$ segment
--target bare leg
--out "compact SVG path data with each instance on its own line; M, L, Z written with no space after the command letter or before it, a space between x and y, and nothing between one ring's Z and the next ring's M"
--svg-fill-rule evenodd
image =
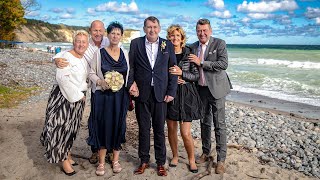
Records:
M119 150L113 150L113 161L115 162L119 160L119 156L120 152Z
M71 163L70 163L69 159L62 161L62 166L63 170L67 173L72 173L74 170L72 167ZM71 154L69 151L68 155L68 157L70 153Z
M113 159L112 164L113 172L115 173L119 173L122 169L122 168L119 162L119 157L120 151L118 150L113 150Z
M173 157L170 163L170 164L175 165L179 164L178 163L178 142L177 129L178 125L177 121L169 120L168 118L167 122L168 132L168 137L170 146L172 151Z
M71 165L75 163L75 162L72 158L70 150L68 153L68 159Z
M182 122L184 123L180 123L180 131L184 144L185 148L187 152L190 166L190 169L197 169L197 167L195 163L194 148L193 139L191 135L191 122Z
M107 150L105 149L101 149L98 151L99 157L99 164L105 164L105 158Z

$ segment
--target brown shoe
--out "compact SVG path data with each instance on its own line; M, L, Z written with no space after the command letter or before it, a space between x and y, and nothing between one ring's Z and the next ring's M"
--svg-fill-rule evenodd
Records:
M207 161L208 161L209 157L208 159L208 155L204 154L202 154L196 161L197 164L201 164Z
M144 163L140 165L134 172L135 175L143 174L145 170L145 169L149 168L149 164L148 163Z
M89 162L92 164L96 164L98 161L98 153L96 152L94 153L93 153L89 159Z
M224 162L220 161L219 160L215 169L215 173L218 174L224 174L225 172Z
M158 176L167 176L167 174L166 170L163 165L158 165L157 168L157 172Z

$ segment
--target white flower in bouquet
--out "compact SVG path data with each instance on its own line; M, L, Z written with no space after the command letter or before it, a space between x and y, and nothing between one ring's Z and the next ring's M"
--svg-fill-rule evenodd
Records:
M123 75L116 71L108 71L110 72L106 72L104 78L105 76L105 80L109 86L112 91L115 92L119 91L122 87L124 83Z

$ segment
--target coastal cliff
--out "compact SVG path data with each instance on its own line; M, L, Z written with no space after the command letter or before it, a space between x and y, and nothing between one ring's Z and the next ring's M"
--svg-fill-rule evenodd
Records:
M30 19L27 19L27 23L25 25L21 25L20 27L15 30L16 37L15 39L16 41L29 42L72 42L72 36L74 32L75 31L80 29L89 30L89 27L79 26L70 26L62 24L51 24L43 21ZM126 43L130 43L131 40L135 38L140 36L140 31L132 29L126 29L125 28L123 37L122 42Z

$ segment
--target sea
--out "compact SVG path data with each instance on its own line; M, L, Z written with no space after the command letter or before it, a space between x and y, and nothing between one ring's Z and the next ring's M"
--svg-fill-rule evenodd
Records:
M235 44L227 45L229 60L229 65L227 72L233 85L233 90L247 93L251 93L288 101L302 103L320 107L320 45L283 45ZM39 50L46 51L48 46L60 46L62 50L72 48L72 43L50 42L40 42L38 43L25 43L21 46L27 47L36 48ZM129 44L123 44L124 48L129 49Z

